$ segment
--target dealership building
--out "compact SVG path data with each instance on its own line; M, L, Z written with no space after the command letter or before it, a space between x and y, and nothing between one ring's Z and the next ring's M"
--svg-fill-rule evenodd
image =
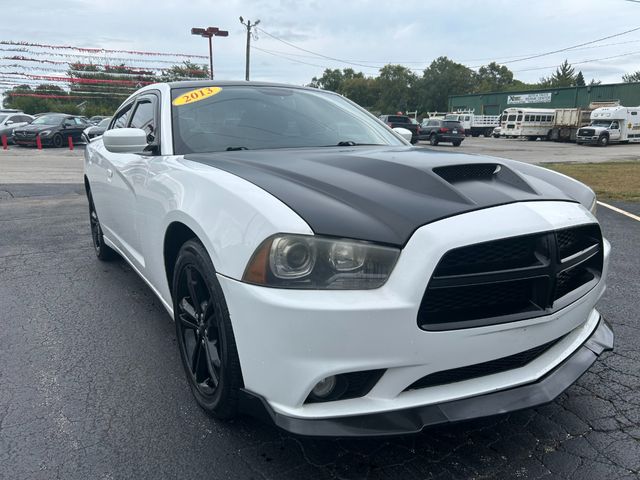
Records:
M530 90L460 95L454 95L449 97L448 111L472 110L477 114L498 115L506 108L524 106L535 108L560 108L589 107L591 103L617 101L622 106L640 106L640 83L619 83L615 84L592 85L577 87L566 87Z

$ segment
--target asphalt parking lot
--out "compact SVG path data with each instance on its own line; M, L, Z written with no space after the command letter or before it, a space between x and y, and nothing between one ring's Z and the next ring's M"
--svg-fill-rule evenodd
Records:
M616 336L615 352L605 353L589 372L550 405L502 416L430 429L418 435L389 439L363 440L319 440L294 437L247 417L227 424L206 417L192 399L179 360L173 323L144 282L122 260L106 264L95 259L91 243L86 200L82 185L82 151L13 149L0 154L0 479L230 478L235 479L392 479L509 478L632 479L640 477L640 261L638 254L640 223L603 207L597 213L613 249L609 286L598 307L613 326ZM559 154L549 144L478 138L466 140L456 152L482 153L528 161L608 158L637 159L640 145L611 146L604 149L563 145ZM639 216L640 204L610 202Z

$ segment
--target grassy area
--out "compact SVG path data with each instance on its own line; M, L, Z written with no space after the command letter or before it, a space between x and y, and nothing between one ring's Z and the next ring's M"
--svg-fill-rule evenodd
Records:
M608 199L630 201L640 201L640 162L605 162L601 163L549 163L540 165L572 177L590 186L602 200Z

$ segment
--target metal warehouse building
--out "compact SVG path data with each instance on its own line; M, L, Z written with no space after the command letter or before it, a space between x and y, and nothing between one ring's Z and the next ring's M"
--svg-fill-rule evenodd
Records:
M595 102L619 101L622 106L640 106L640 83L620 83L577 87L567 87L532 90L460 95L449 96L449 111L454 112L460 110L473 110L476 114L499 115L504 109L509 107L526 106L534 108L563 108L588 107L590 103Z

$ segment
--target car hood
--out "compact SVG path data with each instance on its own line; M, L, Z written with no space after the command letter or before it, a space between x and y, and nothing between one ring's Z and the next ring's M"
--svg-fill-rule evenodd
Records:
M14 129L17 131L35 132L39 132L47 130L50 130L58 127L58 125L27 125Z
M556 201L579 202L588 207L595 197L589 188L574 180L546 169L509 160L471 155L435 152L424 148L400 147L330 147L319 149L288 149L228 152L184 155L185 159L232 173L260 187L281 200L302 217L316 234L365 240L399 246L403 246L418 227L441 219L475 210L522 201Z

